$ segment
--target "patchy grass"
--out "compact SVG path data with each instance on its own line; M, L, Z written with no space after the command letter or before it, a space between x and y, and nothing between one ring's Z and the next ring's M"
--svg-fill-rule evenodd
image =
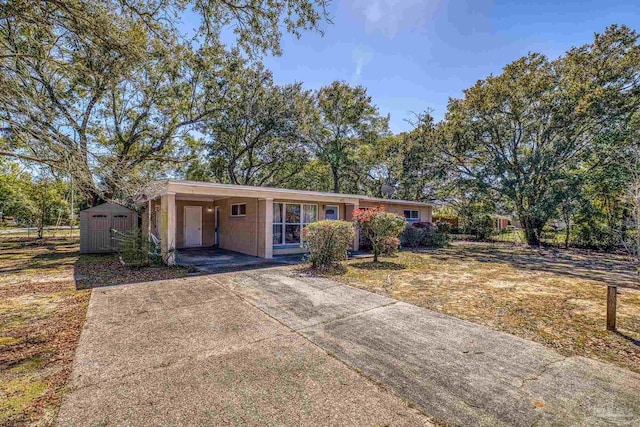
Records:
M39 241L22 236L0 235L0 425L13 426L54 424L83 324L91 291L76 289L115 284L184 276L187 272L182 269L161 267L138 270L127 270L112 256L79 255L77 239L51 238Z
M348 262L346 272L333 278L347 284L471 321L542 343L565 355L580 355L595 358L640 372L640 287L633 266L623 257L585 251L544 249L537 250L509 244L457 243L446 248L419 252L401 252L397 257L385 258L377 266L370 261L354 260ZM606 285L620 284L618 300L618 333L608 332L605 327L606 307Z

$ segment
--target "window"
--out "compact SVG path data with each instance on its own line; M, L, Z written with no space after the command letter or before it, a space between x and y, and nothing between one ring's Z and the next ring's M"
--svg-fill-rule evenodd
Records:
M339 218L339 207L337 206L331 206L327 205L326 207L325 205L325 219L328 220L338 220Z
M419 210L404 210L404 217L408 220L419 220L420 218Z
M242 203L244 204L232 204L231 207L231 216L233 217L246 216L246 204Z
M292 203L273 203L273 245L292 245L301 243L301 232L304 227L310 223L317 221L317 205L300 204Z

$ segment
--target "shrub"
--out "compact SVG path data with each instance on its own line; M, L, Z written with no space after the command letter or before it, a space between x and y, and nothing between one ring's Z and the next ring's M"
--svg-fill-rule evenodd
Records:
M449 234L452 232L452 228L453 228L451 224L447 222L436 222L437 230L442 233Z
M353 226L350 222L337 220L324 220L312 223L306 226L303 231L303 237L305 244L309 250L309 260L314 268L328 268L347 258L347 253L350 243L354 240L355 234Z
M403 247L415 248L423 244L424 234L423 229L409 225L406 225L404 229L400 236L400 242Z
M426 246L434 247L439 248L444 247L448 244L450 239L448 234L440 231L441 230L436 230L427 236L426 237L425 242Z
M118 254L122 263L126 266L132 268L141 268L149 265L153 261L155 262L157 258L155 255L155 245L142 235L140 229L136 229L127 233L118 232L114 230L115 235L114 238L118 244Z
M396 251L400 242L398 238L405 227L407 221L402 217L395 214L385 212L383 206L363 210L356 209L353 214L354 222L359 228L363 236L367 238L370 242L372 247L374 258L374 262L377 262L380 254L391 254Z

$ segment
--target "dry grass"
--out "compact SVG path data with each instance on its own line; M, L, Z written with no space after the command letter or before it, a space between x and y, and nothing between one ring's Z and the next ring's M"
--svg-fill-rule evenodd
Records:
M105 256L79 255L77 239L59 238L50 238L39 242L24 236L0 235L0 425L50 425L54 424L83 324L91 291L76 288L89 287L174 277L186 274L185 270L170 268L145 269L137 271L124 269L112 255Z
M378 266L367 260L353 260L348 263L346 273L334 277L339 281L430 309L468 320L539 342L566 355L580 355L595 358L640 372L640 288L637 274L624 257L584 251L535 250L507 244L458 243L443 249L417 253L403 252L393 258L384 258ZM605 331L606 283L620 284L618 300L618 333Z

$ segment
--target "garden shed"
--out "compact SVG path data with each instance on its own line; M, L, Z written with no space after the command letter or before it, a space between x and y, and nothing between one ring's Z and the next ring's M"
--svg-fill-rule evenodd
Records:
M117 250L118 240L114 238L117 232L125 233L131 231L135 226L136 213L132 210L114 203L106 203L80 211L80 253L98 253L113 252Z

